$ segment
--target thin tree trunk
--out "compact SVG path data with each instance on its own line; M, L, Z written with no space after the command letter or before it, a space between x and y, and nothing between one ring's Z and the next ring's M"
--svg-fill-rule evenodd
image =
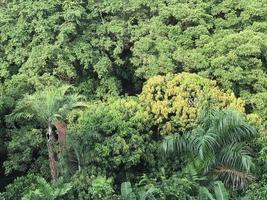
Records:
M66 139L67 125L66 123L62 121L57 121L59 122L55 123L55 128L56 126L58 136L58 140L60 148L61 153L65 153L64 152L66 149Z
M54 152L55 139L52 131L52 127L50 123L48 124L47 139L47 144L49 160L50 172L53 180L55 181L57 178L58 172L57 167L57 163Z
M62 171L59 171L63 173L68 173L69 171L69 158L67 142L66 133L67 135L67 124L63 121L57 121L55 124L57 134L58 138L59 151L58 154L61 157L60 162L61 167Z

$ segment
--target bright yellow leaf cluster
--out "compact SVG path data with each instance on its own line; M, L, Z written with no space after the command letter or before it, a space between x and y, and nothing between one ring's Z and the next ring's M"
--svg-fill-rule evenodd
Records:
M161 134L168 134L179 130L184 131L195 127L197 120L197 118L204 103L209 99L212 106L220 108L232 108L241 112L244 112L244 102L240 99L236 98L232 92L224 92L216 86L216 82L202 77L196 74L185 73L181 73L177 75L156 76L149 79L145 85L139 99L146 105L146 109L152 116L156 125L159 125Z

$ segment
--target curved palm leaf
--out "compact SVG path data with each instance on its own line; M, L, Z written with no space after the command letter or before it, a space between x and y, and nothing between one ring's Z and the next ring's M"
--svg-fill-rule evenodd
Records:
M209 128L211 129L219 135L221 140L220 141L221 144L228 144L234 142L239 142L254 137L256 133L255 129L245 122L241 115L237 112L232 110L221 110L223 111L218 111L219 114L217 116L213 121L213 125Z
M192 147L194 147L199 158L199 159L204 160L206 156L212 157L215 153L215 149L216 151L218 144L219 146L217 139L218 141L218 136L214 133L211 131L209 131L205 132L205 130L201 128L197 128L196 130L192 132L192 136L190 138L191 141L190 142Z
M230 166L234 168L238 168L247 172L249 172L253 165L250 148L244 143L234 143L224 146L220 152L220 156L218 161L224 165L226 165Z
M224 179L225 184L233 186L235 188L243 188L252 177L248 174L253 166L251 154L251 150L246 142L255 136L256 130L248 124L245 121L239 113L235 111L227 109L223 110L209 109L205 108L202 112L199 121L200 125L190 133L185 134L181 136L177 134L173 137L167 137L163 144L165 151L171 152L175 151L179 153L186 152L194 154L194 160L197 159L201 160L203 164L201 167L203 174L212 174L213 169L218 169L218 166L229 166L226 171L216 170L220 177Z
M250 174L246 172L242 172L242 171L231 168L224 166L218 166L214 171L215 174L221 179L222 179L225 185L230 186L235 189L243 189L247 186L249 182L255 179L255 177Z
M72 87L67 85L64 85L60 87L49 87L42 91L39 91L31 95L27 95L19 102L14 111L9 117L17 120L24 116L25 119L25 113L31 114L27 116L30 116L34 115L40 122L45 123L54 123L58 120L64 119L69 111L75 108L85 107L88 105L84 101L84 97L80 95L76 94L68 94L68 93Z
M173 136L165 137L165 138L162 144L162 147L165 153L170 152L176 152L180 153L187 152L191 150L192 150L190 143L189 134L182 135L178 134L176 134Z

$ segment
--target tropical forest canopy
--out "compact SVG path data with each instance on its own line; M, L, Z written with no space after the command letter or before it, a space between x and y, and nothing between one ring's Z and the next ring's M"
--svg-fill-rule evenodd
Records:
M266 135L267 117L267 0L63 0L0 0L0 200L144 200L242 200L265 200L267 196L267 139Z

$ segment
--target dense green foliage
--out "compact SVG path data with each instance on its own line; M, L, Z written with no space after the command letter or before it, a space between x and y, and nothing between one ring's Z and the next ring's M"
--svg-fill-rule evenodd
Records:
M46 200L114 200L195 200L234 199L265 200L267 193L267 139L266 135L267 119L267 0L56 0L55 0L1 0L0 6L0 199Z

